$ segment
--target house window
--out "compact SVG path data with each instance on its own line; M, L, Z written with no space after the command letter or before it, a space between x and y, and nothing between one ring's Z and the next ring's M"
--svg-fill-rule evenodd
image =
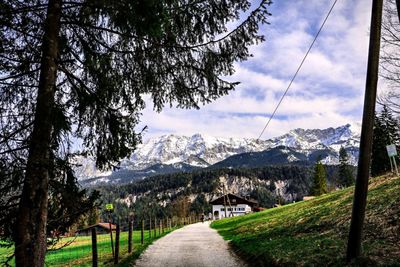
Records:
M232 203L236 203L236 199L232 199Z

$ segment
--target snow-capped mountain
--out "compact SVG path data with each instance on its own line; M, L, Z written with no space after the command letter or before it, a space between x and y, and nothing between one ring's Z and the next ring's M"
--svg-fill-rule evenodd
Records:
M206 167L233 155L253 151L260 151L269 148L269 142L265 141L258 141L254 139L220 138L205 136L198 134L191 136L180 136L171 134L169 135L164 135L158 138L152 138L138 147L135 153L133 153L129 159L125 159L121 161L121 167L134 170L143 169L158 163L169 165L179 163L185 163L193 166Z
M354 166L357 161L360 133L359 126L347 124L343 126L335 128L319 129L294 129L281 136L266 140L231 138L221 138L206 136L198 134L191 136L181 136L172 134L150 139L138 146L135 152L128 158L123 159L120 164L121 170L128 171L142 171L146 169L150 169L150 173L155 172L150 168L155 165L160 166L166 165L170 168L179 169L179 166L191 166L195 168L202 168L210 166L228 158L234 155L251 152L259 152L283 147L281 153L290 153L287 156L287 162L293 162L299 160L298 152L308 157L315 154L315 151L325 151L322 160L325 164L338 164L338 153L341 146L345 147L349 153L350 161ZM78 168L78 177L82 179L99 176L107 176L107 174L99 174L95 168L91 160L86 159L82 161L82 166ZM288 152L294 151L298 154L292 153ZM291 148L285 150L284 147Z
M95 160L93 157L75 156L71 163L74 165L74 170L76 177L80 180L84 180L89 179L95 177L108 176L112 174L112 170L105 171L101 171L96 168Z
M288 133L270 140L273 144L273 147L280 146L285 146L297 149L305 150L308 149L320 149L331 148L336 151L339 151L340 147L358 146L360 137L360 128L355 125L355 126L348 124L337 128L317 129L309 129L305 130L300 128L292 130Z
M185 163L191 165L201 167L207 167L225 159L233 155L249 152L258 152L280 146L284 146L305 152L315 150L330 149L334 152L338 152L341 146L347 148L359 146L359 132L349 124L337 128L317 129L295 129L284 135L267 140L210 137L197 134L191 136L165 135L158 138L151 139L139 146L129 159L124 159L121 163L122 168L137 170L142 169L158 163L165 164ZM325 162L334 164L337 162Z

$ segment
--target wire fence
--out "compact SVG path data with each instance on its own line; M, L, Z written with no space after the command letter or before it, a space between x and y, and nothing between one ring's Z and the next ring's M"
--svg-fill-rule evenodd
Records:
M64 237L60 239L55 246L49 249L46 255L46 266L110 266L117 265L122 261L129 260L129 256L134 254L138 255L142 251L155 240L172 231L183 226L200 221L200 218L196 216L181 218L176 217L170 218L155 218L157 217L143 219L135 222L131 219L119 220L119 223L111 224L111 234L109 230L110 228L110 223L100 223L79 231L72 237Z

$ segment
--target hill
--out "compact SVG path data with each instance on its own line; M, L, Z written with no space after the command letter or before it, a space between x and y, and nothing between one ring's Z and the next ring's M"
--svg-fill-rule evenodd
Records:
M300 200L308 193L312 178L313 167L300 165L276 165L259 168L221 169L201 169L193 172L175 173L154 176L122 185L103 185L96 188L101 194L101 202L106 203L113 203L115 208L114 213L118 216L125 217L131 210L135 210L135 215L138 219L143 214L148 214L150 206L153 213L159 216L173 216L182 201L189 205L190 211L198 214L204 212L208 214L211 208L209 201L222 195L224 189L232 193L257 199L262 207L272 207L277 203L289 203ZM326 165L328 185L332 188L339 186L337 182L338 166ZM104 213L104 220L108 215Z
M346 264L344 260L349 229L354 186L346 189L327 194L317 198L288 205L245 216L216 221L212 225L224 238L230 240L233 247L241 254L256 266L342 266ZM400 226L399 222L400 214L400 177L381 176L370 181L363 242L363 258L356 264L366 266L400 266Z

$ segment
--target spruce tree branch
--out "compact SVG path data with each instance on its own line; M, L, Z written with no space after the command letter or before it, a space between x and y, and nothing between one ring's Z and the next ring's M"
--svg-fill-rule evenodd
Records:
M33 121L25 125L24 126L19 128L13 132L7 135L7 136L0 134L0 144L7 142L8 142L8 140L12 138L12 137L25 130L31 126L33 125Z
M19 25L14 24L6 23L8 24L4 24L3 26L10 29L11 30L19 33L23 35L29 36L30 38L35 39L39 41L41 41L42 40L40 36L26 32L17 27Z
M182 50L191 50L197 48L205 47L219 43L227 39L236 33L240 30L253 19L256 17L261 10L267 4L271 2L268 0L263 0L257 8L251 12L251 14L240 24L236 28L225 35L216 40L210 40L206 42L198 44L192 45L170 45L162 44L151 39L150 38L142 37L128 33L124 33L114 29L79 22L70 17L70 21L65 19L61 22L62 24L79 26L83 28L85 27L110 33L121 36L127 38L132 38L149 42L157 47L166 48L172 48ZM264 23L267 23L265 17L260 20Z
M0 151L0 155L2 155L12 153L19 151L24 150L30 147L28 145L24 145L24 146L13 148L8 147L8 150Z
M12 83L0 81L0 85L10 86L17 87L22 87L35 88L39 87L36 85L32 85L22 84Z
M48 4L37 4L39 5L27 6L26 6L19 8L11 10L11 11L6 9L0 10L0 16L3 15L16 15L20 13L29 12L43 11L47 10L47 8Z
M37 68L35 69L30 71L17 74L8 76L6 77L0 77L0 81L5 81L11 79L13 79L21 77L32 74L39 71L40 69L41 68Z

